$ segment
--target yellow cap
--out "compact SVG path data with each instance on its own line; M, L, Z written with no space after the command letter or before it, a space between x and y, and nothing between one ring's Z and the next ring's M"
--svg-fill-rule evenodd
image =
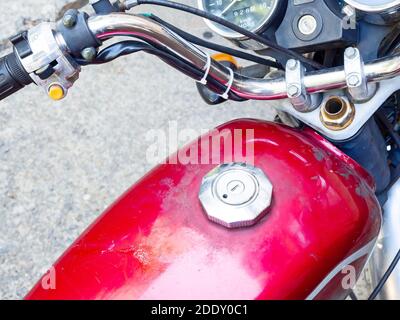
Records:
M224 61L229 62L238 67L238 63L236 59L232 56L228 54L222 53L215 53L217 54L213 54L212 57L213 59L220 62Z
M63 88L58 84L53 84L49 87L48 92L48 94L50 98L56 101L63 99L65 95L65 92Z

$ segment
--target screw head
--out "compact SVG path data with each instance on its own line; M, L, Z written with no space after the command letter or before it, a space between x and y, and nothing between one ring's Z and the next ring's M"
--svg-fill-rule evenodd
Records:
M289 68L291 70L295 70L297 66L298 63L297 60L291 59L287 61L287 66L286 64L287 68Z
M210 220L227 228L235 228L252 226L260 220L266 213L271 204L273 187L270 181L261 169L244 163L231 163L218 166L204 177L199 195L199 198L205 212Z
M359 86L361 82L361 80L359 76L354 74L352 75L350 75L347 80L349 85L353 87Z
M352 59L356 58L358 54L358 50L356 48L350 47L345 50L345 54L347 58Z
M84 59L88 61L93 61L97 55L97 50L93 47L89 47L82 50L81 54Z
M288 89L288 93L289 97L295 97L299 95L300 91L300 89L295 85L290 85Z
M64 16L62 21L64 26L68 28L72 28L76 24L77 20L77 18L75 14L67 12Z

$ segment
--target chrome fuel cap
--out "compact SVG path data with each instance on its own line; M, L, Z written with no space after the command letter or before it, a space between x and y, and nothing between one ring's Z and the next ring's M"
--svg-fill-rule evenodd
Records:
M243 163L231 163L220 165L207 174L203 179L199 196L200 201L209 219L228 228L235 228L251 226L264 216L271 203L273 186L262 170L256 167Z

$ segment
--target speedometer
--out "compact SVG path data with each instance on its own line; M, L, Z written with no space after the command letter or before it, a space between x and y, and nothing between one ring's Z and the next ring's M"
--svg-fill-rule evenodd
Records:
M245 29L253 32L257 32L263 29L268 24L275 14L277 10L279 0L198 0L200 9L222 18ZM211 29L221 35L227 38L234 39L243 38L243 35L237 33L225 27L206 19L206 22Z

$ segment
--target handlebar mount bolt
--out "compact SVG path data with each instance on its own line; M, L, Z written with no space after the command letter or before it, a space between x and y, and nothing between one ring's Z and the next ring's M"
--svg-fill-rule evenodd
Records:
M360 77L356 75L353 75L349 76L347 80L349 85L355 87L359 85L360 85L361 81Z
M358 54L358 52L355 48L351 47L350 47L345 50L345 54L347 58L352 59L356 58Z
M297 60L291 59L287 61L287 67L291 70L295 70L297 66L297 62L298 64Z
M289 97L296 97L300 94L300 90L297 86L293 85L291 85L288 90L288 93Z
M88 61L93 61L97 55L97 50L93 47L89 47L82 50L81 54L84 59Z

